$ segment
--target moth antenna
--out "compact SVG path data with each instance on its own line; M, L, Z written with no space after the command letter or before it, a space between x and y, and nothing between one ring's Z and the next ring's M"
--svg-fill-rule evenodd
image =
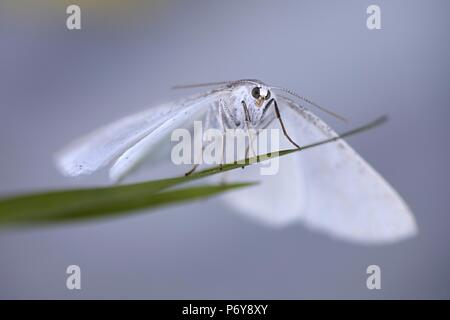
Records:
M196 88L210 86L214 86L223 85L231 83L230 81L221 81L219 82L200 83L196 84L178 85L173 86L171 89L183 89Z
M230 85L238 84L243 83L250 83L261 84L262 82L256 79L239 79L241 80L225 81L214 82L202 83L195 84L179 85L174 86L170 89L183 89L196 88L209 86Z
M307 98L302 96L298 94L292 90L281 87L271 87L274 89L280 90L300 99L328 114L348 124L348 120L344 117L338 114L319 105L313 102Z

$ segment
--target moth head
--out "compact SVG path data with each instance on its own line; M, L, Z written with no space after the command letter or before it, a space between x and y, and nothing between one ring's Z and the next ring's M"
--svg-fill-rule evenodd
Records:
M263 102L269 100L271 96L271 93L268 87L260 85L259 85L252 87L251 94L254 99L255 99L255 103L257 107L261 107L263 104Z

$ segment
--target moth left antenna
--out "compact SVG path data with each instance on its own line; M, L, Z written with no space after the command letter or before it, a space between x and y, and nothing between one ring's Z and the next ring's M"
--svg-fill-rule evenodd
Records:
M178 85L174 86L170 89L184 89L195 88L211 86L224 85L230 83L229 81L221 81L220 82L216 82L200 83L196 84Z
M227 85L239 84L248 83L252 83L257 85L263 83L259 80L255 79L241 79L239 80L228 81L212 82L195 84L181 85L177 85L172 87L172 89L181 89L194 88L210 86Z

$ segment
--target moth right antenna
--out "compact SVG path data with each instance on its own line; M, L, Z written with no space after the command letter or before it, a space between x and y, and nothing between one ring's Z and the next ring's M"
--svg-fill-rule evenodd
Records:
M348 123L348 120L344 117L338 114L319 105L313 102L307 98L302 96L298 94L292 90L281 87L272 87L273 89L277 89L287 93L302 100L315 107L332 116L333 116L342 121Z

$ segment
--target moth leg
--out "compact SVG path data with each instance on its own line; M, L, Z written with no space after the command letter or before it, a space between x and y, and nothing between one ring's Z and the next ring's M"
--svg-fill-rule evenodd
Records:
M194 164L192 168L187 172L186 171L185 176L189 176L191 174L196 170L199 165L200 164Z
M225 126L223 120L223 113L221 118L222 132L222 152L221 161L219 165L219 169L221 170L223 169L223 165L225 157L225 149L226 137L226 133Z
M220 170L223 170L223 164L225 163L226 151L226 146L227 128L233 128L233 124L236 127L240 125L240 122L236 119L234 117L230 112L228 107L227 107L225 103L222 106L220 117L220 122L222 130L222 158L219 167ZM221 176L221 183L224 184L226 183L227 172L223 172ZM231 124L230 122L229 120L231 120Z
M197 169L200 164L196 163L198 164L194 164L192 168L187 172L186 171L185 176L189 176L191 174ZM203 156L203 153L206 147L207 146L203 144L202 146L201 153Z
M242 101L242 104L244 109L245 117L247 131L248 133L248 124L250 120L250 115L246 104L245 101ZM249 134L249 144L246 148L245 154L245 158L246 160L249 156L249 151L251 144L252 146L252 142ZM244 166L242 166L242 169L244 169Z
M222 136L223 136L222 143L222 155L221 162L219 166L219 168L222 172L225 158L225 150L226 136L226 132L224 126ZM221 176L221 184L226 184L226 180L227 172L223 172Z
M245 155L245 159L248 159L249 155L249 150L250 146L249 144L246 148ZM241 168L244 169L244 166Z
M209 129L211 126L211 119L213 114L210 110L206 115L205 120L205 129ZM189 176L191 174L198 168L200 164L196 163L198 164L194 164L192 168L187 172L186 171L185 176ZM204 151L206 147L205 143L202 137L202 146L201 153L203 156Z
M274 105L275 113L278 120L280 124L284 135L293 145L299 149L301 149L301 148L298 144L293 141L287 132L287 131L282 120L281 115L276 101L273 97L266 105L264 108L265 110L270 107L273 102Z
M246 129L249 137L249 144L246 148L245 155L245 159L248 159L250 148L251 150L253 155L255 156L257 155L254 150L253 147L253 137L250 131L250 129L254 129L252 128L254 127L250 128L251 119L250 118L250 114L247 106L244 100L241 101L244 110L245 118ZM241 168L244 169L244 166Z

